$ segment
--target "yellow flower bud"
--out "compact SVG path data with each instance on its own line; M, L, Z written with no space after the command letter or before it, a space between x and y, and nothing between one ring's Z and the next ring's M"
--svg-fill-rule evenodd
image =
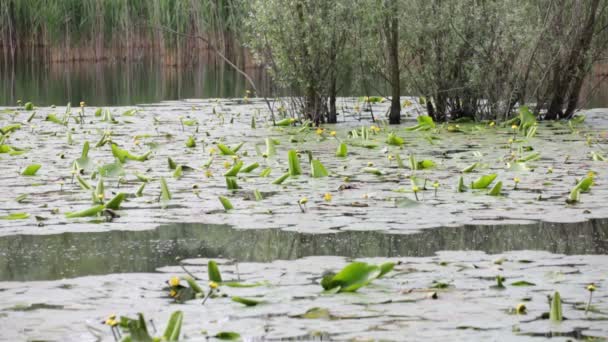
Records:
M175 276L170 278L169 283L170 286L175 287L179 285L180 283L180 278Z
M594 292L596 289L596 288L595 284L592 283L587 286L587 290L590 292Z
M520 303L516 306L515 310L517 314L525 314L527 309L524 303Z

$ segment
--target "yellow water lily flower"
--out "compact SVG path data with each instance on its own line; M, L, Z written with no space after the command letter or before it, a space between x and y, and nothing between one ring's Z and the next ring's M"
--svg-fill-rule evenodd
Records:
M513 179L516 184L519 183L520 183L520 178L516 177Z
M527 309L525 304L524 303L520 303L516 306L515 310L517 314L525 314Z
M513 124L511 127L513 130L518 129L518 125Z
M594 292L596 289L596 288L595 284L592 283L587 286L587 290L590 292Z
M213 175L211 171L212 170L207 169L205 172L205 176L208 178L211 178Z
M217 153L217 149L213 147L209 149L209 154L212 155L216 154Z
M172 289L173 290L170 290L169 295L171 298L172 296L172 298L177 296L177 292L176 291Z
M491 127L495 126L495 122L493 121L492 120L489 124L490 128Z
M587 176L591 178L595 177L596 173L593 171L589 171L587 174Z
M416 193L420 191L420 188L417 186L413 186L412 189L413 192Z
M331 131L330 134L330 136L335 137L337 133L335 132L337 131Z
M323 197L326 202L330 202L332 200L332 196L331 193L325 193Z
M223 165L225 169L229 169L231 166L232 165L229 161L225 161L223 164Z
M302 197L299 201L300 204L302 205L307 203L308 202L308 198L306 197Z
M324 130L321 128L317 128L316 130L316 134L319 135L321 135L322 134Z
M180 278L175 276L170 278L169 283L170 286L175 287L179 285L180 283Z
M209 283L209 287L212 289L217 289L219 286L217 282L211 281Z
M85 102L83 101L80 102L80 107L84 107L85 106Z

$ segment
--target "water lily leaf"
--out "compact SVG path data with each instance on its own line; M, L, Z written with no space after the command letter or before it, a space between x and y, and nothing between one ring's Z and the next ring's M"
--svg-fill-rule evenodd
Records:
M368 173L373 174L379 176L383 175L382 171L377 168L369 167L365 167L361 170L365 173Z
M501 193L502 185L503 185L502 181L498 181L494 186L488 193L488 195L493 196L499 196Z
M559 293L560 292L555 292L552 299L551 303L550 312L550 320L555 321L562 321L563 319L562 307L561 302L561 297Z
M241 172L245 173L249 173L258 168L261 165L257 162L254 162L242 168L240 171Z
M239 143L233 147L230 147L231 150L236 154L241 148L244 144L244 142L241 142Z
M160 198L161 206L163 209L167 207L168 202L171 200L172 196L167 184L165 178L161 176L160 179L161 193Z
M511 283L511 286L536 286L536 284L523 280L522 281L518 281Z
M423 170L421 169L428 169L433 168L437 165L431 160L422 160L417 163L417 169Z
M220 151L221 154L224 155L236 155L236 153L231 149L227 146L223 144L219 143L218 142L217 146Z
M341 142L338 147L336 152L336 156L339 157L346 157L348 153L347 145L345 143Z
M111 200L106 203L106 208L115 210L119 210L121 204L124 200L126 198L127 194L121 192L114 196Z
M395 153L395 158L397 165L397 167L402 169L405 168L405 165L402 159L398 153L396 155Z
M260 177L264 178L269 176L271 173L272 169L269 167L266 168L260 172L259 177ZM286 173L288 178L289 174L289 173Z
M226 185L228 190L236 190L240 188L237 183L237 177L233 177L227 176L225 177Z
M103 177L113 178L117 177L124 176L126 173L121 163L112 163L110 164L105 164L101 166L98 170L99 174Z
M19 124L11 124L0 128L0 133L3 135L13 132L19 129L21 129L22 126Z
M480 177L471 184L471 188L474 189L485 189L496 179L497 175L498 174L488 174L490 175L485 175Z
M466 187L464 184L464 178L461 176L460 175L458 182L457 188L457 192L465 192L467 188Z
M17 220L26 219L30 217L30 215L29 213L25 213L21 212L23 213L12 213L8 215L2 216L0 216L0 220Z
M185 144L186 147L188 148L192 148L196 147L196 142L193 136L189 136Z
M214 337L221 340L239 340L241 337L241 335L235 332L219 332L219 333L213 336Z
M234 163L232 167L224 174L224 176L229 177L236 177L241 169L243 165L243 162L239 160L238 162Z
M91 170L94 166L94 165L91 160L88 156L90 145L88 141L85 141L81 154L80 158L76 159L75 162L77 168L82 169L87 171Z
M174 311L171 316L164 332L163 337L165 341L178 341L180 335L183 319L183 313L180 311Z
M180 179L183 175L183 169L182 165L178 165L173 173L173 178L178 179Z
M276 122L275 125L278 126L283 127L288 126L295 122L295 119L293 118L286 118Z
M222 281L221 272L220 274L219 268L216 262L212 260L211 260L209 261L208 262L208 275L209 281L218 282L216 283L221 283Z
M235 296L233 296L232 299L232 301L243 304L243 305L248 306L255 306L261 303L263 303L263 301L255 300L247 298Z
M289 175L293 177L296 176L301 175L302 171L300 165L299 159L296 151L294 150L289 150L288 153Z
M184 276L180 278L184 279L187 282L190 288L197 294L204 294L204 290L201 287L195 280L195 279L190 276Z
M141 197L143 196L143 192L147 183L145 182L140 185L135 194L136 197Z
M386 143L390 145L397 146L402 146L404 143L404 139L400 137L393 133L389 133L387 137Z
M78 212L66 213L65 216L67 218L78 218L96 216L100 213L105 209L105 205L97 205L92 207L91 207Z
M319 160L315 159L311 160L312 177L315 178L327 177L329 174L323 165Z
M151 155L152 151L148 151L148 152L142 155L135 155L124 149L121 149L118 145L113 143L111 146L112 153L116 159L117 158L121 163L124 163L127 159L141 162L146 161L149 157Z
M577 183L576 188L580 190L580 192L585 193L583 192L588 192L593 184L593 177L586 177Z
M325 308L323 308L316 307L308 310L304 313L296 317L307 319L331 319L331 315L329 310Z
M31 102L27 102L26 104L25 102L24 109L28 111L34 110L34 104Z
M270 138L266 138L265 142L266 144L266 150L265 154L267 157L271 157L275 155L276 155L275 141L274 140Z
M290 175L290 174L288 171L281 176L275 179L272 183L272 184L277 185L279 185L283 183Z
M382 264L378 267L380 268L380 272L377 277L377 278L381 278L382 277L393 270L395 265L395 263L393 262L387 262Z
M572 204L576 203L580 201L580 192L581 192L579 188L575 186L571 191L568 198L566 200L567 203Z
M228 211L234 209L234 208L232 204L229 199L223 196L220 196L218 197L221 203L224 208L225 211Z
M379 145L377 142L369 140L356 140L350 139L346 141L349 145L357 147L361 147L369 149L377 148Z
M30 164L32 165L28 165L21 173L21 175L26 176L34 176L41 167L43 165L39 164Z
M328 282L324 288L327 290L340 287L339 292L355 292L360 288L367 285L381 274L381 270L378 266L372 265L362 262L353 262L345 267Z
M409 159L409 165L411 170L417 170L418 166L418 164L414 155L412 154L410 154Z
M222 282L222 285L225 286L235 288L249 288L263 286L268 285L268 282L244 283L240 282L236 282L232 281L234 282Z
M595 161L606 161L606 158L598 152L592 151L591 154L592 160Z
M461 172L463 173L467 173L471 172L479 166L479 164L480 163L476 162L463 169L462 170Z
M28 196L27 194L20 194L22 195L18 195L15 199L16 202L18 203L22 203L26 202L26 200Z
M517 161L522 163L525 162L532 161L540 159L540 154L539 152L536 152L529 154L518 159Z

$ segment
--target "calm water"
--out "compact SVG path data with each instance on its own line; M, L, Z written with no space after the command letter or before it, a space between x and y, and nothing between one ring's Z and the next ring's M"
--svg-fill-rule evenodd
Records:
M64 63L46 64L18 63L14 65L0 64L0 106L14 105L18 100L31 101L40 106L62 105L68 102L75 104L83 100L92 106L131 105L189 98L220 98L243 97L247 88L247 82L243 77L227 65L213 63L181 68L164 66L145 61L138 63ZM608 66L597 67L594 76L588 79L580 99L586 108L608 107L608 80L604 74L608 73ZM268 75L260 69L250 69L246 71L252 76L259 92L269 94L270 82ZM344 90L343 96L351 96L350 91Z
M18 100L31 101L40 106L63 105L69 102L76 104L83 100L91 106L131 105L189 98L220 98L243 97L248 86L245 79L227 65L217 65L213 64L182 68L163 66L153 63L141 62L139 63L81 63L77 64L61 63L43 65L39 64L21 63L10 66L0 63L0 106L14 105ZM268 87L268 78L260 69L252 69L247 71L252 75L258 89L262 91Z
M451 250L476 250L494 253L517 250L544 250L554 253L575 255L608 253L608 220L593 220L585 223L507 224L493 226L479 225L432 229L412 234L391 234L374 231L345 231L337 233L313 234L273 229L258 229L246 230L234 229L229 226L200 224L176 224L162 226L154 230L69 233L46 235L15 235L0 238L0 281L18 281L68 278L87 275L132 272L153 272L160 266L174 265L178 259L203 257L210 258L228 258L240 261L268 262L279 259L290 260L311 256L335 255L350 257L382 257L431 256L438 251Z

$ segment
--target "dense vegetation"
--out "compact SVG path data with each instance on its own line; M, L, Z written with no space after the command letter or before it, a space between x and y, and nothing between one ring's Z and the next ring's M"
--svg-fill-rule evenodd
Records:
M16 53L35 58L39 46L51 60L82 59L96 60L113 58L137 59L147 52L173 64L188 64L206 48L224 53L232 60L241 55L234 49L244 44L271 73L280 89L299 95L290 99L293 114L316 123L337 121L336 97L340 94L384 95L392 104L387 115L391 123L400 123L401 110L400 95L413 94L422 96L429 115L437 122L462 119L503 120L510 119L521 105L530 105L534 113L546 119L571 118L580 105L579 96L584 79L596 61L601 59L608 43L608 0L544 0L530 1L508 0L339 0L330 2L315 0L256 0L251 2L232 0L154 0L150 1L68 0L7 0L0 4L0 42L5 58L14 58Z

